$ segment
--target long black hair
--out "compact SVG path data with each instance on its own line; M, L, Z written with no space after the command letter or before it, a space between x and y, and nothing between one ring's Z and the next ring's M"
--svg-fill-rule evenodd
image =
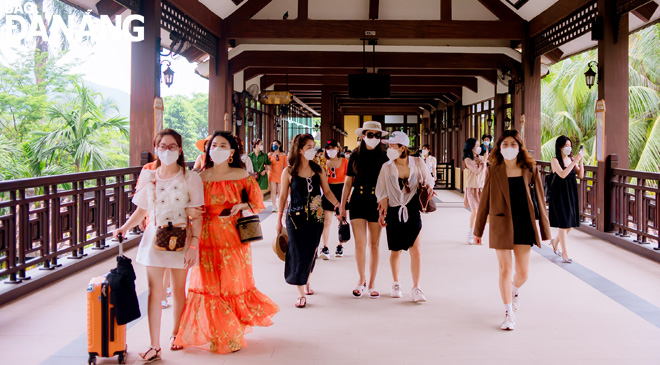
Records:
M477 140L474 138L471 138L467 139L464 145L463 154L463 161L467 158L474 159L474 155L473 150L477 144Z
M360 144L360 145L352 151L350 158L354 161L353 162L350 167L352 169L354 176L358 176L360 171L370 171L366 166L373 164L377 164L381 166L387 161L386 153L386 149L382 143L379 143L372 151L379 151L376 158L372 159L360 158L360 152L369 151L363 137Z
M273 143L277 143L279 147L279 152L284 153L283 146L282 142L278 140L273 140ZM271 152L272 150L272 143L271 145Z
M234 152L230 157L231 162L229 162L229 167L241 168L245 169L245 166L242 161L240 153L241 149L237 142L235 137L231 133L222 131L216 131L210 139L208 143L208 147L206 153L206 164L205 168L208 169L214 166L214 164L210 156L210 152L213 141L216 137L221 137L227 140Z
M565 168L563 160L562 149L566 144L567 141L570 141L572 147L572 140L568 137L564 135L560 135L556 140L555 147L555 156L557 159L562 169L564 169ZM568 157L572 157L572 152L568 156Z
M288 161L291 168L290 169L291 176L298 176L298 170L301 164L301 159L306 158L299 151L304 147L306 143L310 140L314 141L314 137L310 134L297 134L291 143L291 147L289 153ZM310 166L312 171L319 174L323 172L323 168L313 161L309 161Z

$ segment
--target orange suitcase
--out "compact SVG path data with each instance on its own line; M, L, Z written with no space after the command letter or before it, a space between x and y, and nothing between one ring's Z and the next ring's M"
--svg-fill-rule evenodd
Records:
M118 363L122 364L126 363L126 354L127 350L126 339L126 325L117 325L115 308L110 301L110 286L105 275L92 278L87 288L87 324L89 364L96 364L96 357L111 357L118 356ZM120 236L120 255L124 254L123 253Z

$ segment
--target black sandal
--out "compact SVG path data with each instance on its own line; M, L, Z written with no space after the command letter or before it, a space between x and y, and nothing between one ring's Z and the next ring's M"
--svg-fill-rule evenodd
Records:
M144 353L140 353L139 355L141 358L143 362L152 362L161 359L160 355L161 349L157 349L153 347L149 347L148 351ZM153 351L155 351L155 354L149 357L146 356L152 352Z

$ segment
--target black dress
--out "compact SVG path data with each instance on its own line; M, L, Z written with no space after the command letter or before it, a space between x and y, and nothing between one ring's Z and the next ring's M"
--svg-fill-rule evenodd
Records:
M575 168L563 179L555 174L550 187L549 212L550 227L561 228L571 228L580 226L578 191Z
M399 213L400 207L388 207L386 218L386 232L389 250L394 251L407 250L413 246L422 228L421 213L420 215L421 207L419 200L419 193L418 191L406 205L408 212L408 219L405 223L399 220ZM399 178L399 188L403 190L403 179Z
M314 266L317 249L322 235L324 214L322 206L322 201L320 185L321 181L318 174L314 174L311 178L292 176L290 187L290 200L286 220L286 227L289 238L285 262L285 281L292 285L305 285Z
M534 245L536 242L536 236L532 224L528 202L526 188L524 179L521 175L520 177L509 177L508 179L511 205L511 211L514 233L514 244L525 245Z
M350 202L348 207L350 220L357 219L364 219L370 222L378 222L379 215L377 200L375 194L375 189L378 177L383 164L387 161L386 152L380 145L372 150L360 147L360 153L352 153L348 163L347 176L354 177L352 193L350 197ZM357 174L353 170L354 160L359 157Z

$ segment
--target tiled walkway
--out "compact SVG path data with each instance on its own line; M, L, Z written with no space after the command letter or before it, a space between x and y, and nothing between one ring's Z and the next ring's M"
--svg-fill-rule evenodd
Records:
M562 264L547 246L532 253L530 279L521 292L521 304L515 332L504 332L499 329L503 314L497 283L497 264L494 252L486 247L464 245L468 213L462 206L462 196L454 192L441 192L438 212L424 217L422 287L429 301L421 306L410 302L409 256L403 255L402 270L404 299L393 299L388 296L391 278L385 237L381 243L378 287L382 295L380 299L352 299L350 292L357 280L352 243L347 244L344 258L318 262L311 282L317 294L308 298L307 309L294 309L296 290L283 281L283 263L276 258L270 247L275 225L275 215L270 215L262 224L267 240L253 245L254 267L258 287L282 307L270 328L257 328L247 336L248 347L230 355L211 354L200 350L164 351L162 363L177 364L531 364L660 364L660 265L577 231L570 233L570 252L575 261L572 265ZM86 360L85 288L90 277L104 273L115 264L109 260L29 296L0 308L0 364L84 364ZM137 353L148 348L147 319L143 318L132 324L128 332L129 363L137 363ZM143 303L146 299L144 268L136 264L138 293ZM171 328L170 309L164 311L162 342L166 343ZM99 364L114 364L117 359L101 359ZM134 256L134 248L127 255Z

